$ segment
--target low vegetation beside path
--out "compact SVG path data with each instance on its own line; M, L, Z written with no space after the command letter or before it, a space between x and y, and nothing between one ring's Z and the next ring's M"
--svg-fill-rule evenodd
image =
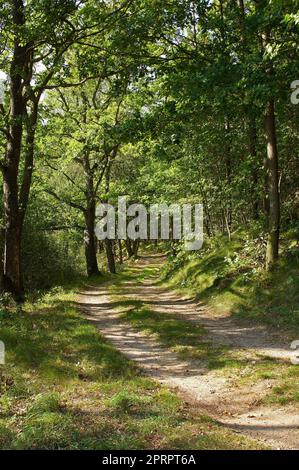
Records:
M0 413L0 449L159 449L239 449L258 448L254 442L226 429L199 412L195 407L187 406L181 398L142 375L136 366L113 348L81 314L75 303L78 285L67 289L59 288L50 292L34 305L27 303L21 313L11 309L1 311L0 336L6 346L6 365L1 366Z

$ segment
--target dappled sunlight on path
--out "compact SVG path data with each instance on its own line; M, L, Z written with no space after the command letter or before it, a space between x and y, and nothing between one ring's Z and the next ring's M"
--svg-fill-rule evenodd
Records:
M288 344L277 340L277 334L265 327L252 325L239 325L226 315L222 316L214 315L209 309L189 298L182 298L175 293L157 285L157 279L164 257L142 257L132 268L129 275L122 281L114 293L112 281L99 287L87 287L85 291L80 293L78 303L88 319L94 323L105 337L120 351L138 364L147 375L183 394L187 400L196 401L200 410L209 414L233 429L259 439L275 448L299 449L299 410L291 406L266 406L259 403L261 398L267 393L267 389L272 386L269 380L253 380L248 384L239 384L233 372L228 374L222 373L221 368L208 368L206 357L194 357L183 356L161 342L158 335L153 335L132 326L124 317L126 313L145 306L151 311L171 317L179 318L203 330L203 342L208 342L215 348L226 347L244 364L254 364L262 357L274 358L279 361L289 361L290 355ZM180 346L185 344L182 337Z

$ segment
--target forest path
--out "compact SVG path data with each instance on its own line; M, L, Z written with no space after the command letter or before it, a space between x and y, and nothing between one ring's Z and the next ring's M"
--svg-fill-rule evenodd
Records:
M262 326L244 326L236 323L226 315L216 315L203 305L189 298L183 298L174 292L157 285L158 274L165 259L161 256L148 256L140 259L133 267L137 277L148 268L155 269L154 275L142 278L139 282L135 282L134 275L123 281L119 286L122 302L116 301L110 291L110 283L97 287L88 287L85 291L80 293L79 304L88 319L94 322L104 336L121 352L140 366L147 375L182 394L187 401L196 401L199 410L208 414L237 432L249 435L274 448L285 449L299 449L299 409L291 405L261 405L260 401L273 386L271 380L265 379L252 380L248 383L241 382L234 373L226 374L220 369L209 369L205 360L182 359L176 352L164 346L153 336L137 330L122 318L132 299L147 307L152 311L172 315L205 328L204 342L209 341L214 347L225 346L231 354L246 358L246 362L251 361L253 369L259 357L271 357L281 361L290 361L290 344L280 340L278 334Z

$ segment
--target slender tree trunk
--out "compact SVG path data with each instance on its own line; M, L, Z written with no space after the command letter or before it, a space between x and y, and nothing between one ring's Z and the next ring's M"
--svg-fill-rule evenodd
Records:
M136 258L138 256L138 252L140 244L140 240L138 239L137 241L136 239L133 243L133 256Z
M226 151L226 175L227 183L229 190L228 200L227 213L225 216L225 221L228 233L229 238L231 237L232 217L232 197L230 193L232 182L232 172L231 149L231 130L230 121L226 118L225 124L226 142L227 140Z
M38 115L38 111L39 97L37 97L33 103L33 108L31 114L27 116L26 125L26 146L24 166L22 181L19 197L19 201L20 221L21 225L23 226L29 199L34 165L34 149L35 137Z
M279 257L280 218L280 205L279 182L279 176L278 153L276 128L275 105L274 99L273 97L268 100L266 105L265 116L265 134L267 146L267 171L268 193L269 210L268 217L268 233L266 255L266 270L271 271ZM271 42L271 27L269 26L262 36L262 43L264 50ZM264 69L270 80L274 72L273 61L271 59ZM262 8L267 4L262 0L260 2Z
M211 238L209 237L213 236L213 226L210 212L209 208L208 201L204 192L204 191L201 190L201 195L203 203L205 208L205 212L206 216L204 220L206 232L208 237Z
M21 271L21 245L22 223L19 211L18 184L18 176L21 150L23 127L24 114L25 108L23 94L23 77L25 73L27 50L26 46L22 45L19 30L25 23L24 10L24 6L22 0L14 0L12 3L12 19L16 29L14 41L13 57L10 69L10 123L5 162L2 169L3 175L3 190L4 204L5 226L4 269L3 281L5 290L11 292L16 301L22 301L24 296Z
M18 189L17 178L18 170L15 165L16 157L14 150L14 145L10 145L7 154L7 159L8 165L3 172L3 187L5 218L5 232L4 255L4 272L3 281L4 289L12 294L16 301L22 301L24 296L21 271L21 241L22 229L18 203Z
M4 263L3 264L4 258L4 243L5 233L4 229L0 228L0 291L1 293L4 289L3 281Z
M278 259L279 255L280 216L280 205L279 184L278 155L276 135L275 106L273 100L270 100L266 107L265 126L265 131L267 143L268 192L269 201L268 234L266 257L266 266L267 270L271 270Z
M97 249L95 235L94 231L95 227L95 208L94 204L90 205L85 212L85 228L84 235L85 253L87 273L89 277L95 275L101 274L98 268L97 255Z
M133 247L132 249L132 244L130 239L126 239L125 242L127 254L128 258L131 258L134 254Z
M268 181L268 165L267 156L266 154L263 160L263 162L264 182L264 188L263 203L263 207L264 213L268 221L269 215L269 201L268 190L269 186Z
M116 273L115 255L114 250L114 241L109 239L105 239L105 245L106 255L107 259L108 269L110 273ZM106 183L106 191L107 197L108 195L110 190L110 173L112 161L111 160L108 156L109 160L107 166L105 175Z
M94 275L99 275L100 273L97 260L97 244L95 234L95 218L96 208L94 184L94 176L90 164L89 156L88 152L85 152L82 160L85 177L85 187L86 209L84 210L85 226L84 236L85 252L87 275L90 277ZM84 92L82 95L85 105L83 115L83 120L86 125L87 107L87 102Z
M211 232L209 222L207 218L206 218L204 222L205 230L206 234L208 238L211 238Z
M8 165L3 169L4 192L4 203L6 219L4 262L4 274L3 278L4 288L13 294L14 298L18 301L22 301L24 293L23 289L21 257L22 232L29 199L32 177L34 161L34 146L37 117L38 100L34 103L32 113L28 118L27 123L26 146L24 167L21 187L19 193L18 177L21 146L21 141L18 141L15 151L8 144L7 159ZM24 109L23 117L26 114Z
M102 241L100 240L98 240L97 243L97 250L99 254L103 253L104 251L104 245Z
M116 272L115 257L113 247L113 241L108 239L105 239L105 246L107 259L108 267L109 272L115 274Z
M231 240L231 227L229 221L229 214L227 215L225 215L225 220L227 232L229 240L230 242Z
M122 264L123 264L123 255L122 244L122 240L118 239L118 247L119 259L119 263Z
M5 206L6 214L9 214L6 219L5 236L4 259L4 266L3 285L5 290L11 293L16 301L19 302L23 301L24 296L24 292L22 280L21 263L21 245L22 229L17 205L9 193L9 188L8 188L10 180L5 175L4 179L5 195ZM15 212L14 216L11 211Z

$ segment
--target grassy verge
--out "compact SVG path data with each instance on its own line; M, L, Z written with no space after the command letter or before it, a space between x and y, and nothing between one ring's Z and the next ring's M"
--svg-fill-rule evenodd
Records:
M264 245L253 234L245 236L242 232L234 235L232 242L222 237L208 243L200 253L187 256L183 254L175 258L170 258L162 276L162 284L179 290L194 296L208 305L216 312L226 312L239 321L263 323L282 331L291 339L298 339L299 335L299 258L298 235L291 231L282 235L281 252L281 259L275 270L271 273L266 273L262 265L262 257L264 253ZM247 363L242 381L249 380L253 381L263 379L273 380L273 387L267 395L267 401L283 404L294 402L299 402L298 388L299 384L299 367L269 358L260 358L254 366Z
M133 285L140 284L146 278L151 277L154 284L159 282L159 270L154 266L144 269L131 265L124 269L120 278L110 289L115 301L115 306L120 310L122 320L128 322L135 328L152 336L165 346L175 352L184 359L199 360L210 370L219 375L226 375L234 379L239 386L267 380L267 392L260 402L265 403L277 403L282 405L299 402L299 368L288 361L275 359L256 352L213 344L206 339L206 331L200 326L173 314L153 311L145 300L129 298L130 292L123 298L124 289L122 285L123 281L131 281Z
M233 433L189 407L176 395L143 376L133 363L117 352L79 312L74 302L76 287L53 290L36 304L27 304L22 312L4 311L0 312L0 338L6 345L6 365L1 367L0 410L0 449L142 449L146 448L191 449L252 449L260 446L248 439Z
M259 239L239 233L234 235L232 242L223 237L212 240L199 253L189 254L182 253L175 257L170 257L164 271L162 278L164 285L178 289L193 296L210 306L216 311L229 313L239 319L261 322L287 331L297 340L299 333L299 245L294 233L283 234L281 259L275 270L271 273L266 273L262 265L262 254L264 254L264 246Z

